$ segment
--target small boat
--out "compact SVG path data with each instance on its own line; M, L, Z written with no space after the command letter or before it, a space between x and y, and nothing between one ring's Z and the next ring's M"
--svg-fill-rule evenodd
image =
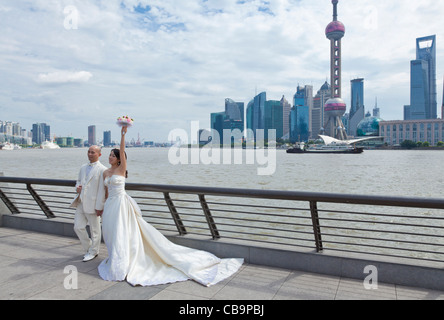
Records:
M8 142L5 142L3 145L2 144L0 149L3 150L14 150L14 146Z
M324 154L329 153L342 154L346 154L353 153L351 154L359 153L363 153L363 147L358 147L347 145L314 145L307 147L303 143L291 148L286 150L287 153L320 153Z
M42 143L40 147L42 149L60 149L60 146L59 146L55 143L51 141L46 141Z
M6 142L2 145L0 145L0 149L3 150L9 150L7 151L14 150L18 150L22 149L22 147L16 144L12 144L8 142Z
M325 144L317 144L309 146L302 142L295 144L295 146L286 150L287 153L305 153L338 154L358 154L364 151L364 147L356 147L356 143L360 141L367 140L367 138L350 140L339 140L328 136L320 135Z

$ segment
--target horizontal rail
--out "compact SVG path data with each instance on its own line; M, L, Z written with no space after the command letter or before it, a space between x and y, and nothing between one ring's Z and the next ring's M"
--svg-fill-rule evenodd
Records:
M225 238L265 245L275 245L296 248L309 248L318 252L327 250L416 260L444 262L444 199L400 197L270 190L127 183L126 190L138 203L141 208L143 217L161 231L178 233L180 235L190 235L209 236L213 239ZM66 180L8 177L0 177L0 197L13 214L23 213L73 219L75 210L68 205L74 196L75 180Z
M357 204L411 207L425 208L444 209L444 199L430 198L399 197L366 195L361 195L337 193L326 193L308 192L254 189L230 188L187 186L151 184L146 184L126 183L126 190L142 191L195 194L216 195L238 197L259 198L283 200L294 200L339 203ZM75 180L46 179L32 178L8 177L0 177L0 182L37 184L42 185L65 186L75 186Z

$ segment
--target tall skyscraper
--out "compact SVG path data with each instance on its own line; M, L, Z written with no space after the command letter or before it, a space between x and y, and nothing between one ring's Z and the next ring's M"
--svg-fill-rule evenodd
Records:
M314 87L310 85L306 85L303 87L298 85L295 95L293 97L293 105L296 106L305 106L307 107L308 115L307 119L304 120L307 121L307 125L308 127L303 130L308 130L309 135L311 135L312 129L312 112L314 105L313 88ZM309 138L305 139L306 140Z
M111 145L111 131L104 131L103 136L103 145L106 147Z
M305 141L309 138L311 131L311 111L313 108L313 87L309 85L302 87L298 85L297 90L293 98L293 107L290 114L290 139L292 142L299 141Z
M291 110L290 115L290 140L292 143L297 142L307 141L309 138L309 107L304 105L294 105Z
M51 141L50 128L50 126L45 123L37 123L32 125L32 141L37 144L40 144L45 141Z
M236 102L229 98L225 98L225 114L223 126L223 130L230 130L231 134L231 142L242 142L245 128L244 123L244 102Z
M326 102L331 96L331 88L327 81L325 82L317 92L317 93L313 99L313 107L311 111L311 139L317 139L319 134L324 131L324 124L325 120L324 113L324 107Z
M289 131L290 133L289 126L289 119L291 107L291 105L286 99L284 95L283 95L280 101L281 109L282 107L283 117L283 137L282 137L284 140L289 139Z
M283 109L280 100L269 100L265 102L264 109L265 113L264 120L264 139L267 140L269 139L269 130L275 130L275 139L282 138L283 134Z
M219 141L216 141L214 137L212 137L214 143L222 143L224 122L225 114L225 112L218 112L214 113L210 113L210 125L212 130L218 133L219 137Z
M228 129L232 130L237 129L243 133L245 128L244 127L244 102L236 102L229 98L225 98L225 110L224 129Z
M378 107L377 98L375 98L375 105L373 109L373 117L378 117L379 119L380 115L380 108Z
M330 50L331 58L330 62L331 82L331 98L325 103L324 112L327 119L324 126L324 134L343 140L347 139L346 130L341 119L346 110L346 104L341 98L341 40L345 34L345 27L342 22L338 21L337 16L337 8L338 0L332 0L333 8L333 21L328 24L325 32L327 37L330 41Z
M364 119L365 115L364 104L364 79L360 78L355 79L351 80L351 105L349 115L348 130L348 134L352 136L356 136L357 127L360 121Z
M96 139L96 127L95 125L91 125L89 126L88 127L88 142L89 146L95 145L97 144Z
M245 128L244 123L244 102L236 102L229 98L225 98L225 111L215 113L211 113L211 117L210 122L211 128L219 134L219 143L224 143L223 139L224 137L224 130L230 130L231 134L231 142L240 142L242 141ZM227 140L225 143L229 143ZM213 136L213 141L215 141Z
M416 39L416 60L411 60L411 80L410 105L405 107L404 118L406 120L437 119L437 99L436 76L436 36L432 35Z
M248 140L256 139L256 133L257 129L264 129L265 123L265 110L266 92L261 92L254 97L247 105L247 130L248 128L247 136Z

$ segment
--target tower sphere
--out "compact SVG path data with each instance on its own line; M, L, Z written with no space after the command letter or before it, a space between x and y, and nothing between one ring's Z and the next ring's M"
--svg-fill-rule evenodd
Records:
M324 111L327 116L339 116L339 117L343 116L346 110L346 105L344 101L340 98L332 98L327 100L324 107Z
M329 39L338 40L345 36L345 27L343 23L339 21L331 21L326 28L325 33L327 38Z

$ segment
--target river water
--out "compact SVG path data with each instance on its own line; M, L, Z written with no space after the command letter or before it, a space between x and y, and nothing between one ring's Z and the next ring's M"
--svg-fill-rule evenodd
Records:
M287 154L283 149L267 155L267 151L243 150L243 157L238 165L232 160L223 165L223 160L207 162L200 153L198 161L191 159L191 152L200 152L200 150L182 149L174 153L169 148L127 148L129 177L127 181L133 183L163 184L283 190L372 195L442 198L444 175L441 170L444 163L444 152L424 150L366 150L361 154ZM87 161L87 148L69 148L55 150L27 149L8 151L0 151L0 171L6 176L75 180L80 166ZM108 162L109 148L104 148L100 160L105 166L109 166ZM189 151L187 160L177 164L180 151L184 155ZM257 154L253 161L247 161L246 151ZM261 169L267 174L259 174ZM261 159L259 152L263 154Z
M195 149L194 159L191 153L193 149L181 149L174 151L167 148L127 148L129 183L206 186L213 187L300 191L370 195L436 198L444 198L442 191L444 183L442 168L444 161L444 152L428 150L366 150L361 154L288 154L283 150L268 151L264 150L238 150L242 156L236 165L233 158L225 164L217 164L216 158L209 164L204 150ZM87 162L87 148L72 148L51 150L29 149L9 151L0 151L0 170L5 176L75 180L81 165ZM358 234L371 237L375 237L374 225L347 224L350 230L340 231L338 227L343 226L342 222L327 221L322 220L323 231L333 235L342 232L347 237ZM431 242L427 238L402 235L413 231L409 223L422 224L424 219L417 219L413 222L401 220L406 226L395 225L395 234L386 236L394 241L387 246L400 247L399 240L411 239L422 242ZM344 217L340 212L330 213L335 208L335 204L326 204L327 211L320 213L323 218ZM444 230L444 220L433 221L438 230L428 229L419 233L427 233L436 236ZM442 211L420 210L419 214L424 217L437 215L442 216ZM247 204L272 205L272 202L258 199L247 199ZM110 148L103 148L100 161L107 166ZM441 260L444 255L442 250L439 254L425 254L430 258ZM408 214L407 208L394 208L393 214ZM374 251L392 253L388 249L378 248L379 242L375 242ZM395 218L376 217L366 218L362 219L379 219L390 223ZM419 250L437 250L425 245L419 245ZM379 208L377 212L384 214L389 214L388 208ZM444 245L442 237L433 239L434 243ZM386 225L382 224L377 227L379 232L385 229ZM184 156L179 164L176 164L180 155ZM332 248L337 247L334 243L326 246ZM264 167L267 174L259 174ZM405 253L411 257L418 253ZM274 228L274 223L267 226ZM372 213L377 209L371 207ZM328 223L332 226L326 229ZM370 228L368 232L362 229ZM223 163L223 156L219 162Z

